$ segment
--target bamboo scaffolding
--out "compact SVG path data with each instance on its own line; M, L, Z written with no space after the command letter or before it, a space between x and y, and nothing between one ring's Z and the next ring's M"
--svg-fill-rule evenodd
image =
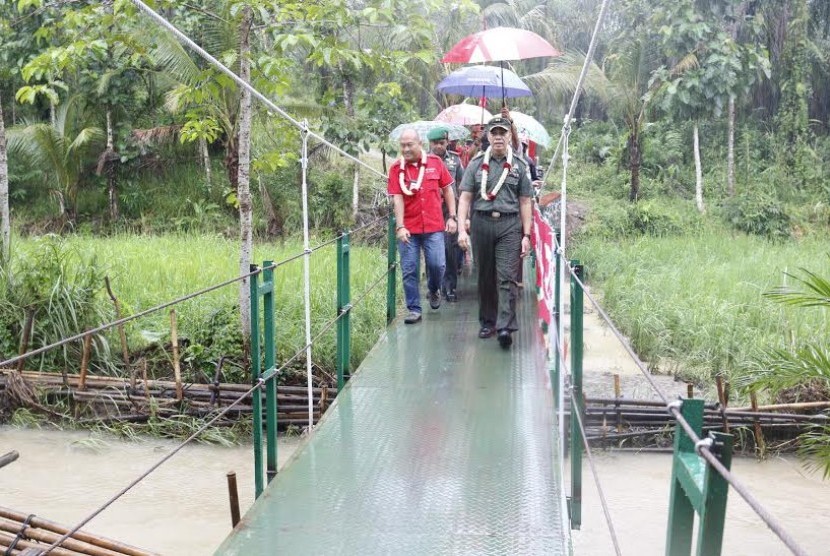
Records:
M7 550L21 529L25 529L23 537L17 544L11 554L21 554L25 548L44 549L69 531L70 529L55 522L0 506L0 549ZM60 547L53 549L50 554L69 556L155 556L154 553L111 539L80 530L61 543Z

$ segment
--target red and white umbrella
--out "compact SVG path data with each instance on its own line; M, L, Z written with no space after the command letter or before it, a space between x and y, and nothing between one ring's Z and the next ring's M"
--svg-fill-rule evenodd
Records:
M515 28L497 27L469 35L460 41L448 51L441 61L445 63L479 63L491 61L521 60L530 58L562 55L550 43L540 36L530 31Z
M441 122L459 125L476 125L487 121L494 116L483 108L472 104L463 103L450 106L439 113L434 120Z

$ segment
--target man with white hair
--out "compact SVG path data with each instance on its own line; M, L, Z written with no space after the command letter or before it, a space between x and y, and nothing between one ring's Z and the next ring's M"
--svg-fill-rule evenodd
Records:
M427 270L427 282L430 307L437 311L441 302L440 290L446 264L445 253L444 232L455 233L457 229L456 203L452 187L453 179L440 157L425 152L416 129L408 128L400 136L401 157L390 167L387 191L392 198L405 299L409 313L403 321L407 324L416 324L422 317L419 283L421 250L423 251ZM445 224L442 208L442 197L448 209L449 216Z

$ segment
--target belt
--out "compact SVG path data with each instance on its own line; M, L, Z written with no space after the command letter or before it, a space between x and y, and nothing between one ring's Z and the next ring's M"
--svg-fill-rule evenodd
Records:
M515 217L519 214L516 212L512 212L508 213L496 211L482 211L478 210L475 212L481 216L483 216L497 219L500 218L506 218Z

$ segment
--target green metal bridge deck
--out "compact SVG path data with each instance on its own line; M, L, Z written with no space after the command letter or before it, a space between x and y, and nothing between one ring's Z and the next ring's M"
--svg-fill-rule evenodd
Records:
M422 322L410 327L397 319L369 354L306 443L292 457L217 551L220 555L285 554L568 554L571 548L563 511L557 426L543 341L537 321L534 288L526 286L519 307L520 330L510 351L502 351L495 339L479 340L475 293L468 284L457 304L444 303L439 311L426 311Z

